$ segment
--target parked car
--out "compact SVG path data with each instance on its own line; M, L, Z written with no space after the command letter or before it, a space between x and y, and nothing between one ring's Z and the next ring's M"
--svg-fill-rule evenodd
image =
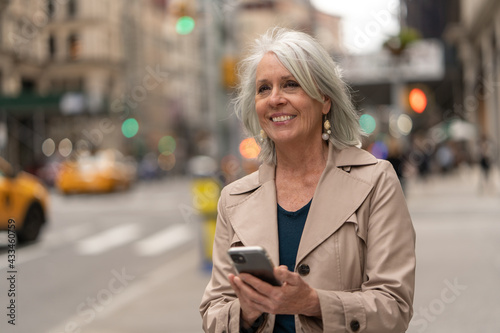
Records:
M136 168L134 163L126 158L119 152L115 150L102 150L92 154L81 154L74 159L63 162L60 167L55 182L56 187L62 192L66 194L71 193L99 193L110 192L122 189L127 189L135 181Z
M49 199L49 193L41 181L36 177L25 172L14 172L12 166L4 159L0 157L0 230L5 231L9 229L9 220L13 220L18 241L23 242L33 241L37 239L43 226L47 220L47 215Z

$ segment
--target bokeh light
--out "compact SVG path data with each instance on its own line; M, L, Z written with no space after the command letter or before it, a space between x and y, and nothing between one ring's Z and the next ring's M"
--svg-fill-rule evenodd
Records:
M181 16L177 21L176 26L176 30L178 34L184 35L188 34L193 30L195 26L195 22L193 18L189 16Z
M61 140L58 146L58 150L60 154L64 157L68 157L71 153L73 149L73 145L71 141L67 138L64 138L66 139Z
M386 159L388 155L388 148L386 144L382 141L375 141L370 147L370 152L376 157L380 159Z
M50 138L49 138L45 140L44 141L42 144L42 151L45 156L49 157L55 152L56 146L54 140Z
M376 122L373 116L366 114L364 114L360 117L359 122L361 127L363 131L367 134L371 134L376 128Z
M422 113L425 109L427 105L427 98L425 94L422 90L418 88L415 88L410 91L409 96L409 103L412 110L418 113Z
M87 140L81 139L75 143L75 150L79 155L81 154L90 153L91 147L90 143Z
M399 115L393 113L393 114L390 115L389 122L389 132L391 136L395 138L399 138L401 137L401 133L398 127L397 121L399 116Z
M165 155L169 155L174 153L176 148L176 140L171 136L164 136L159 140L158 145L158 149L161 154Z
M160 168L165 171L167 171L171 170L175 167L176 161L175 155L173 154L166 155L164 154L160 154L158 157L158 161L157 161L159 168Z
M254 138L247 138L243 140L242 141L239 146L239 151L242 156L247 159L253 159L257 158L260 152L260 147L256 142Z
M411 118L407 115L405 114L403 114L399 116L397 120L397 127L400 133L406 136L406 135L410 134L411 131L413 126L413 122Z
M139 125L136 119L132 118L129 118L124 121L122 125L122 132L125 137L130 138L134 137L138 132L139 128Z

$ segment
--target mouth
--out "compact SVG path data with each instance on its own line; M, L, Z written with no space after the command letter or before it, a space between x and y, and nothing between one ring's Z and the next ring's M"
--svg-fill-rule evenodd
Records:
M296 117L297 116L291 115L281 115L283 116L279 116L273 117L271 118L272 122L282 122L290 120Z

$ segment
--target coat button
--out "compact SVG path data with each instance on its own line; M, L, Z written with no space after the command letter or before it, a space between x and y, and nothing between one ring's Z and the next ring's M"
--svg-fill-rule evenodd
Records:
M360 329L360 325L358 321L356 320L352 320L350 324L350 327L353 332L355 332L359 330Z
M306 264L302 264L298 267L298 271L299 275L304 276L308 275L310 272L310 267Z

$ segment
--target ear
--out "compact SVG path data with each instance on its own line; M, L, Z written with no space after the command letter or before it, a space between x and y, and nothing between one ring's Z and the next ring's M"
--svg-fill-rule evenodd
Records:
M329 97L325 96L324 95L324 100L322 109L322 113L325 115L329 113L327 112L330 112L331 106L331 101Z

